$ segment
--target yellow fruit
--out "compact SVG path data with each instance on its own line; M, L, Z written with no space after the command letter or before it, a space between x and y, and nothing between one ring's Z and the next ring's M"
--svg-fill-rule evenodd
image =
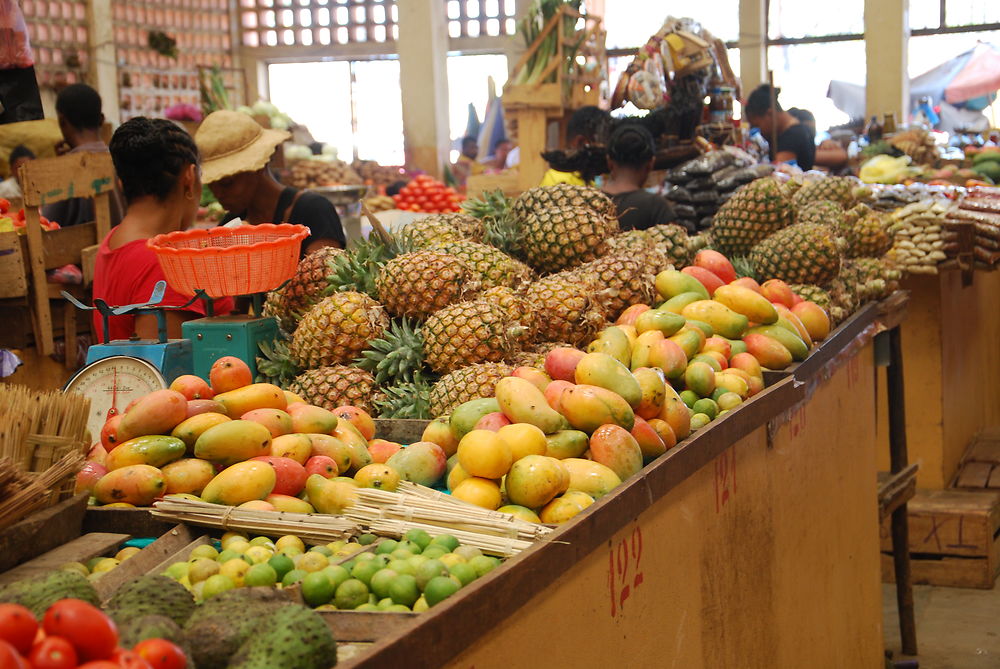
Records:
M621 479L613 470L598 462L576 458L569 458L561 461L564 468L569 472L570 478L569 489L581 491L596 499L608 493L621 483Z
M471 477L462 481L452 492L452 497L489 510L496 510L500 505L502 501L500 489L495 481L477 477Z
M284 535L275 542L275 549L279 551L287 547L297 547L300 551L305 551L305 546L303 541L298 537L294 535Z
M265 499L271 492L276 482L275 469L265 461L248 461L235 464L227 468L214 477L206 486L202 494L202 499L207 502L235 506L251 500Z
M220 540L221 545L224 550L228 548L230 543L235 540L239 540L243 542L248 542L246 535L240 532L228 531L223 534Z
M303 554L296 564L296 568L309 572L314 572L319 571L329 566L329 559L322 553L315 551L310 551Z
M273 556L273 552L264 546L256 545L251 545L243 554L255 564L266 562Z
M468 475L489 479L497 479L505 475L510 468L513 461L513 456L510 446L494 432L486 430L473 430L462 438L457 449L459 463ZM537 388L531 387L537 392Z
M547 447L547 441L545 433L536 426L525 423L514 423L501 427L496 433L499 438L509 445L512 454L512 458L515 462L528 455L545 455Z
M359 469L353 478L361 488L372 488L389 491L395 491L399 485L400 477L396 470L384 464L368 464Z
M565 496L556 498L547 504L541 511L539 515L543 523L556 525L564 523L571 519L583 511L583 507L576 501L572 498L566 498Z
M327 479L318 474L313 474L307 479L306 486L309 501L318 512L330 514L339 514L348 506L352 505L356 499L355 486L343 482Z
M103 558L94 565L91 571L92 574L104 573L112 570L120 564L120 560L115 558Z
M541 523L539 516L532 510L519 505L510 504L498 508L497 511L510 514L520 519L528 522Z
M114 556L116 560L122 561L127 559L135 555L140 552L139 548L134 546L130 546L122 549Z
M471 477L462 467L461 464L455 464L447 478L447 487L449 491L452 491L463 481Z
M220 566L215 560L207 558L196 558L190 562L187 574L190 583L195 584L219 573Z
M236 583L238 587L243 587L245 573L249 570L250 564L240 558L234 558L225 562L220 566L219 573L229 577Z
M540 455L531 455L515 462L505 480L506 493L511 503L529 508L537 508L543 506L558 494L563 488L563 483L568 483L568 479L558 460Z

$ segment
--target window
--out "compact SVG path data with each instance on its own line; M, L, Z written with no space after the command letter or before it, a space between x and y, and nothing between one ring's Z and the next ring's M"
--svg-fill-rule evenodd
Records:
M449 36L453 38L466 37L493 37L514 35L516 31L516 0L444 0L447 5L447 12Z
M469 104L473 104L480 124L484 121L489 94L488 81L492 76L496 89L497 95L501 95L503 86L507 80L508 70L507 57L503 55L456 55L448 57L447 66L449 89L449 114L450 136L454 142L459 141L466 133L469 117ZM452 162L457 159L457 150L455 150Z
M815 115L817 129L822 130L848 122L849 116L837 108L826 95L831 81L836 79L864 85L866 76L866 64L865 43L861 41L842 41L825 43L772 46L768 47L768 64L774 75L775 86L781 89L779 101L784 109L795 107L807 109Z
M337 45L393 41L398 36L396 0L240 0L240 21L243 45L248 47L281 46Z
M785 38L799 38L832 35L861 35L864 31L864 0L844 0L829 4L806 2L799 0L770 0L768 10L768 38L774 40Z
M352 61L353 75L352 91L355 113L355 141L357 157L363 160L373 160L383 165L400 165L404 163L404 147L399 60Z

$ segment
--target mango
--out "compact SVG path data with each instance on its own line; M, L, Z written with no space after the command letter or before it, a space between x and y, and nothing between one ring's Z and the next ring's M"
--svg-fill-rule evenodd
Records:
M258 456L252 460L268 463L275 471L276 481L271 492L275 494L281 494L295 496L302 492L308 475L303 465L289 458L270 456Z
M686 319L682 316L666 309L656 309L644 312L637 319L635 325L637 332L641 334L647 331L654 330L661 331L666 338L678 332L685 325Z
M574 430L562 430L546 436L547 447L544 455L561 460L569 458L580 458L589 447L589 437L585 432Z
M509 514L521 520L541 524L541 518L532 510L521 506L508 504L496 509L500 512Z
M691 359L691 363L698 362L708 364L714 371L719 372L723 370L727 364L724 358L717 352L712 351L705 353L700 353Z
M677 270L665 270L656 275L654 281L657 292L663 300L667 300L683 293L692 292L701 295L701 299L709 299L710 295L704 284L694 277Z
M563 347L559 347L551 350L546 354L544 363L545 371L555 380L573 381L575 373L576 366L579 362L586 354L578 349Z
M735 312L744 316L750 321L762 324L771 324L777 322L778 314L774 306L765 297L750 289L738 286L722 286L715 292L713 299Z
M474 427L475 430L488 430L496 432L501 428L512 423L502 412L492 412L484 416L478 421Z
M308 434L288 434L272 439L270 450L271 454L276 457L284 457L292 459L300 464L304 464L312 454L312 442Z
M291 432L303 434L310 433L331 434L338 424L338 418L333 412L321 407L305 404L288 407L287 411L291 418L292 428Z
M663 333L656 330L651 330L637 336L636 340L631 344L630 359L630 368L635 369L641 367L647 367L652 365L650 358L653 354L653 350L659 343L665 339Z
M474 430L463 438L459 445L457 455L459 464L469 475L489 479L500 479L508 472L513 462L513 452L509 444L496 433L483 430Z
M401 479L430 487L435 485L442 477L446 470L447 457L441 447L431 442L417 442L402 449L391 457L385 464L394 469L399 473Z
M547 387L543 394L550 407L561 413L561 398L564 391L569 388L576 385L570 382L559 380L555 380Z
M267 428L271 434L272 438L288 434L294 432L292 417L284 411L277 409L256 409L243 414L239 419L258 423Z
M332 431L332 436L340 440L347 446L351 456L351 460L350 469L355 471L371 463L371 456L368 450L368 442L359 430L348 420L339 420L337 427Z
M213 390L216 394L225 392L249 385L252 380L252 373L248 365L241 359L234 356L226 356L216 360L210 369L209 380Z
M569 489L581 491L586 493L595 499L602 497L621 484L621 479L613 470L598 462L577 458L562 459L562 466L569 471L570 477Z
M483 508L493 511L499 508L503 501L501 490L499 485L496 481L479 477L470 477L457 484L451 493L453 498Z
M428 441L438 444L444 451L448 457L454 455L457 449L458 440L453 433L450 426L450 416L444 416L433 419L425 428L419 441Z
M701 292L686 292L675 296L667 300L660 305L657 309L680 315L685 307L690 304L702 300L707 299Z
M789 330L789 325L793 332L799 336L808 348L812 348L813 343L808 330L799 318L788 308L781 305L776 306L779 317L777 324Z
M130 465L146 464L155 467L160 467L183 457L187 449L183 441L174 437L164 436L144 436L129 440L118 445L108 453L104 464L110 472Z
M654 429L665 445L666 451L676 446L677 438L669 424L661 418L649 419L648 424Z
M361 468L354 477L359 487L395 491L399 484L400 478L397 472L392 468L384 464L373 463Z
M640 471L643 465L642 458L642 452L638 443L629 431L620 426L609 424L601 426L594 431L590 440L590 455L591 459L606 466L617 474L623 481Z
M96 482L110 471L102 464L92 460L88 460L77 474L75 480L74 493L86 492L91 495Z
M551 501L544 507L540 510L539 517L544 524L558 525L564 524L580 513L584 512L584 507L576 500L572 498L558 497Z
M697 279L706 289L711 297L717 289L726 283L721 278L712 272L702 267L689 266L682 269L681 272Z
M248 385L216 395L213 400L221 403L227 410L229 416L241 416L249 411L268 408L285 410L287 406L287 401L281 388L269 383L258 383Z
M713 300L703 300L686 305L681 314L686 318L705 322L709 324L714 332L730 339L739 339L748 327L748 318L733 311L726 306Z
M628 336L622 328L615 326L611 326L602 331L598 337L587 348L587 353L594 353L598 352L607 354L619 361L622 365L628 366L631 361L631 342Z
M730 283L736 280L736 272L732 264L725 255L717 251L710 249L702 249L696 253L692 265L708 270L718 277L725 283Z
M352 455L350 447L340 439L327 434L310 434L305 436L309 438L311 446L310 457L319 456L325 456L331 458L336 464L339 473L346 472L352 467Z
M575 375L577 384L592 385L605 388L619 395L635 409L642 400L642 389L637 381L628 368L612 357L603 353L589 353L581 360L576 369Z
M704 321L693 319L687 319L684 329L687 330L697 330L701 332L705 340L715 335L715 332L712 326L708 323Z
M149 506L157 498L164 494L165 486L165 479L160 469L144 464L137 464L123 467L107 473L94 485L93 495L100 504L127 503L136 506Z
M759 363L762 367L772 370L782 370L792 363L792 356L789 350L777 340L763 334L755 334L751 333L744 336L743 341L747 346L747 350Z
M384 464L388 459L403 447L400 443L379 439L373 439L369 444L368 450L372 459L372 463Z
M334 412L340 421L350 423L362 437L366 441L374 438L376 429L374 419L365 411L358 407L350 405L345 405L335 408Z
M728 285L732 285L747 288L761 295L761 286L757 281L750 277L740 277Z
M686 388L693 391L701 397L709 397L715 389L715 370L707 364L703 362L693 362L689 364L684 377Z
M537 368L528 366L521 366L514 369L510 376L522 378L530 382L543 392L548 385L552 380L547 373Z
M276 482L275 470L266 462L252 460L231 465L215 476L204 488L201 497L205 502L234 506L253 500L264 500L272 491Z
M272 493L263 500L273 505L276 511L295 513L314 513L315 509L311 504L297 497Z
M496 384L495 393L501 411L513 422L528 423L534 425L548 434L568 427L566 419L556 411L550 407L543 393L526 380L513 377L505 377ZM604 354L589 354L593 355L602 355L621 367L620 363Z
M216 413L201 413L190 417L178 424L171 433L171 436L179 439L183 441L188 449L193 449L195 443L202 433L208 429L222 423L228 422L232 419L222 414Z
M810 337L813 341L820 341L826 338L829 334L831 327L831 323L827 312L813 302L804 301L794 305L791 309L792 313L796 315L809 333Z
M642 418L637 415L633 428L630 433L639 446L643 459L646 461L656 458L666 452L667 447L663 440L652 426Z
M731 352L732 348L730 340L715 334L714 336L707 338L705 344L703 345L702 352L716 352L720 354L725 362L732 356Z
M629 431L634 425L634 412L630 405L620 396L606 389L590 385L577 385L564 391L561 400L563 414L573 428L590 434L603 424L616 424Z
M460 405L453 410L449 419L449 425L457 446L457 442L469 432L473 430L475 425L482 416L490 413L500 411L500 407L495 397L468 401Z
M207 461L195 458L184 458L168 464L161 469L165 482L164 494L185 493L200 495L205 486L209 483L216 473L214 466Z
M515 423L501 428L497 433L498 437L510 446L513 461L516 461L528 455L545 455L547 450L547 437L538 427L525 423Z
M688 360L699 352L707 338L704 332L696 328L689 328L686 326L680 331L668 339L675 343L683 350L685 355Z
M666 385L667 396L659 418L667 422L678 441L682 440L690 434L691 429L690 422L691 414L690 410L677 393L670 385Z
M616 325L616 327L622 331L626 336L628 338L630 347L638 336L638 333L633 325Z
M190 418L196 415L206 413L219 413L223 415L228 415L227 411L223 405L213 399L199 399L197 400L188 400L187 405L186 417Z
M779 279L771 279L766 281L760 287L760 291L764 298L773 303L779 303L790 309L795 303L795 296L789 285L785 282Z
M634 325L639 315L650 309L650 305L640 304L633 304L626 308L619 316L614 323L617 325Z
M240 420L234 420L213 426L202 433L195 442L194 456L217 464L230 465L261 455L270 455L271 433L267 428L258 423Z
M671 339L663 339L655 344L650 351L648 360L649 366L660 369L667 379L676 379L682 377L688 362L688 357L684 349L675 341Z
M179 424L187 418L188 401L181 393L170 390L158 390L140 398L125 412L117 429L117 440L123 442L140 436L155 435L167 435Z
M715 383L716 389L723 389L728 392L733 392L745 399L749 396L749 382L734 373L720 372L715 374Z
M453 490L463 481L471 477L461 466L460 464L456 463L447 474L446 481L446 486L449 491Z
M800 361L805 359L809 353L809 347L792 330L778 325L770 325L768 326L758 326L748 331L749 334L759 334L767 336L778 341L791 353L793 360Z
M505 486L507 497L511 503L531 508L538 508L546 504L558 494L562 488L564 472L559 460L541 455L529 455L513 463L505 480Z
M754 356L746 352L735 354L730 360L730 368L742 370L752 377L755 376L762 377L763 373L760 364Z
M665 388L666 383L663 371L657 368L646 367L637 369L631 372L641 388L641 400L634 409L636 415L645 418L652 418L659 415L666 395Z
M310 504L320 513L331 514L341 514L345 508L354 504L357 499L356 487L347 483L325 478L315 473L307 478L306 489Z

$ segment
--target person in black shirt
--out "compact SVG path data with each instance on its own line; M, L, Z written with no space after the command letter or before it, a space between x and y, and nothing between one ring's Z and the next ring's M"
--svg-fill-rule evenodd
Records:
M653 138L649 131L632 121L623 125L612 133L607 151L610 174L604 183L603 189L615 203L621 230L642 230L658 224L676 222L673 210L667 199L643 189L653 165L655 146Z
M814 167L816 149L814 140L815 130L802 123L794 116L781 108L777 100L780 89L774 89L768 84L762 84L751 93L744 107L745 116L752 127L758 128L766 140L774 145L774 162L794 162L805 171Z
M336 209L326 198L306 190L301 191L278 183L266 166L277 147L290 136L287 132L262 128L254 119L244 113L221 110L208 115L195 136L202 158L202 178L227 212L223 218L223 223L238 217L248 224L273 223L292 223L307 226L312 233L303 242L301 252L303 256L325 246L346 247L346 237Z

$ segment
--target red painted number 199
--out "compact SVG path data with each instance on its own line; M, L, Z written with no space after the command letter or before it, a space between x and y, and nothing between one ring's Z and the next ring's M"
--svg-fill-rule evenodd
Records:
M642 552L642 535L641 530L637 524L630 537L619 541L616 545L609 540L609 563L608 580L611 608L610 614L614 618L622 613L625 602L643 582L643 574L640 568L640 563Z

